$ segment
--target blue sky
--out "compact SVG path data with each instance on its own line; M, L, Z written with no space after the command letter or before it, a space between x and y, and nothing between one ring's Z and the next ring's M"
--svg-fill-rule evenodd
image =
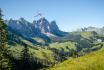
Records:
M78 28L83 27L93 26L96 27L100 27L104 26L104 0L0 0L0 8L2 8L4 16L4 19L11 19L9 18L17 19L21 17L23 17L27 20L31 22L34 20L39 19L35 17L34 17L38 11L42 13L44 17L50 21L55 20L57 23L60 29L66 31L72 31Z

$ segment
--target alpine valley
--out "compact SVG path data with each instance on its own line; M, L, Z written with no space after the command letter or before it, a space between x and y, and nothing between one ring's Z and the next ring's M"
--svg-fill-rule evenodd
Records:
M94 27L88 27L77 29L76 31L70 32L65 32L59 29L58 24L57 26L56 21L52 21L50 22L44 17L41 18L37 20L32 21L34 22L30 22L26 20L23 18L21 18L17 20L9 19L11 20L5 20L5 22L7 25L8 30L9 34L8 38L9 42L8 44L10 52L12 56L17 62L16 61L15 63L16 67L21 69L21 62L19 62L17 61L21 61L21 58L23 55L21 57L21 53L23 50L25 46L26 49L26 47L28 48L28 52L31 56L30 61L34 66L31 67L31 63L30 65L30 69L24 69L27 70L39 70L37 69L44 70L80 70L86 70L90 67L87 66L93 64L93 58L98 56L99 55L102 59L103 54L102 56L100 55L99 54L103 52L104 54L104 51L103 50L96 52L95 51L99 50L104 48L104 27L100 28ZM77 64L79 62L77 61L78 59L80 63L79 64L82 62L88 63L86 66L82 65L78 67L78 66L74 64L71 64L73 65L72 67L74 68L70 69L72 68L69 66L72 62L76 61ZM87 61L85 60L83 60L87 57L90 61L85 62ZM93 70L94 66L93 66L89 69L92 70ZM26 59L27 60L28 59L27 57L23 59ZM94 54L93 56L90 55ZM96 55L97 52L98 55L97 55ZM98 58L99 60L100 58L100 57ZM97 62L96 60L95 64ZM63 66L66 65L66 67ZM23 54L26 55L25 53ZM87 56L88 54L88 58ZM27 61L26 63L28 63ZM96 70L95 68L94 70ZM70 26L69 27L70 29ZM91 57L91 60L90 59ZM34 60L34 63L33 62ZM77 69L76 67L77 66Z
M104 70L104 0L0 0L0 70Z

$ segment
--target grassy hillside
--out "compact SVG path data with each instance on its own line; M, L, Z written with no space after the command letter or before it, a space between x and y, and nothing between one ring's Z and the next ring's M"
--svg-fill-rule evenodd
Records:
M57 65L52 68L48 69L49 70L104 70L104 48L101 49L101 50L94 52L91 53L81 57L68 60L64 61L64 62Z
M30 55L31 54L32 54L35 60L36 57L39 61L47 62L52 64L57 62L58 60L56 59L60 58L60 60L62 56L68 57L70 56L66 56L68 55L68 51L70 54L71 54L69 50L69 49L73 49L76 50L76 47L74 42L66 42L62 43L53 43L49 45L51 46L47 47L45 46L43 47L39 46L35 46L31 48L29 48ZM10 53L17 59L21 58L20 57L21 52L23 48L23 46L22 46L18 44L14 46L10 45L8 46L10 46L9 50L10 48ZM24 40L24 42L28 44L29 45L31 45L31 43L28 43L30 42ZM58 53L56 53L53 51L54 49L58 49L55 51L58 51ZM67 55L62 55L60 54L62 53L66 53L67 54ZM52 48L53 50L51 50Z
M23 50L24 46L26 46L27 45L29 49L29 54L33 59L34 60L38 63L40 63L45 67L43 68L48 67L50 67L54 65L56 65L56 66L49 70L88 70L92 69L90 70L96 70L92 68L95 66L96 66L97 68L96 62L100 62L100 60L103 60L103 56L101 57L98 53L98 52L100 53L101 52L102 54L101 50L97 52L95 52L91 54L81 57L68 60L67 59L74 57L81 56L86 54L92 51L98 50L103 46L102 43L98 42L96 37L96 33L92 32L74 32L76 33L72 33L72 35L68 37L64 38L65 37L61 38L62 37L58 38L58 41L56 41L56 37L54 40L57 42L54 42L48 43L48 45L44 45L46 44L46 41L44 39L36 37L37 38L27 39L17 36L13 35L14 37L11 36L10 39L11 37L10 41L11 41L15 44L11 44L9 45L10 47L9 49L11 54L12 54L14 58L18 60L21 59L21 51ZM55 64L58 64L59 63L61 64L57 65ZM68 41L66 40L67 38L68 40ZM102 56L104 53L104 51L103 53ZM62 62L64 63L60 63L61 62ZM66 61L64 62L62 61ZM103 65L102 63L101 65ZM93 64L94 66L92 66ZM99 55L96 55L97 54ZM100 58L97 58L98 57Z
M40 60L45 60L43 61L47 60L49 62L54 62L54 56L53 58L54 55L52 51L45 49L44 49L40 47L35 47L33 48L29 48L29 53L33 55L34 59L36 58ZM11 54L17 59L21 58L20 57L21 52L23 48L23 46L17 45L15 46L10 46L10 48L9 49Z
M67 41L69 42L57 43L59 42L52 43L48 46L50 46L50 48L55 48L59 50L63 49L64 52L69 52L69 49L73 49L76 50L77 49L75 45L75 42L73 42Z

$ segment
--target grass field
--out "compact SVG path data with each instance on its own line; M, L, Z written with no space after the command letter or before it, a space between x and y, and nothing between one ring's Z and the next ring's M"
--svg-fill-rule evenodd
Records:
M47 69L50 70L104 70L104 48L101 49L101 50L94 52L91 53L84 56L72 59L67 60L62 63L59 64L54 66L54 67Z

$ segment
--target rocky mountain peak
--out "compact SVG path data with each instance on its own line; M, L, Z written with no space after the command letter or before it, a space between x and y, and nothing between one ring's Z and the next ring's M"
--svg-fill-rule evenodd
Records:
M26 20L22 17L18 19L20 20L18 21L24 21Z
M56 21L51 21L50 26L53 30L59 30L59 28L56 23Z
M23 18L21 18L17 20L12 20L12 19L7 22L8 26L14 30L18 32L20 32L18 33L26 37L31 37L32 35L32 37L36 35L39 36L37 35L43 34L47 36L52 35L52 36L56 35L60 35L64 33L63 32L59 30L59 28L56 23L56 21L49 22L45 17L40 18L39 20L35 20L31 23L27 21Z

